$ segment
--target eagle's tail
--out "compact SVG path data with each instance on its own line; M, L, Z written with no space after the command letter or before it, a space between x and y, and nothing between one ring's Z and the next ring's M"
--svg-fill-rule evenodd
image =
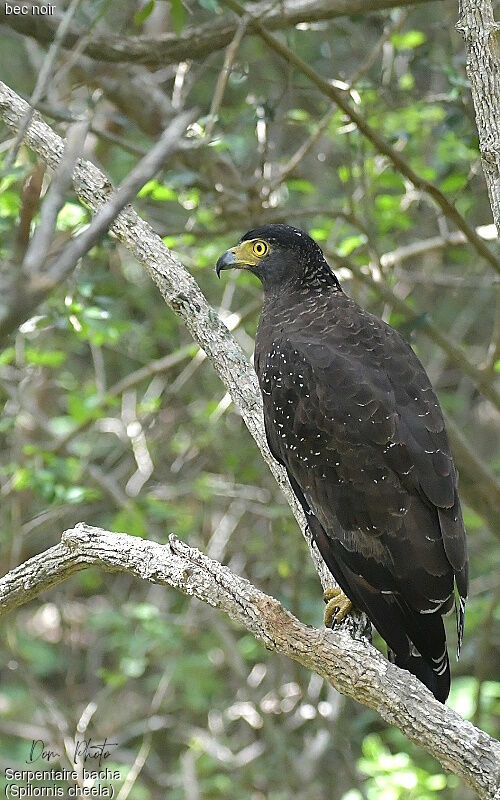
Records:
M433 693L437 700L444 703L448 697L450 686L450 672L444 625L439 610L430 614L422 614L411 608L394 593L385 594L372 587L365 579L351 571L347 565L336 558L333 541L325 532L320 522L311 511L301 490L293 476L288 473L291 485L304 510L311 533L322 557L333 576L355 607L365 612L388 646L389 659L398 666L411 672Z
M390 660L398 666L411 672L433 693L437 700L444 703L449 695L451 677L446 642L446 636L442 617L438 611L431 614L422 614L412 609L394 594L382 594L342 564L338 572L331 569L334 576L355 605L365 612L388 646Z

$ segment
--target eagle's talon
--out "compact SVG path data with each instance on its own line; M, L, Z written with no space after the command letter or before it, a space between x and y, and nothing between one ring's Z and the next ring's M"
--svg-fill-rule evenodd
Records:
M325 590L323 597L326 604L324 615L324 623L326 627L331 628L336 624L340 624L352 608L352 603L340 588L336 587Z

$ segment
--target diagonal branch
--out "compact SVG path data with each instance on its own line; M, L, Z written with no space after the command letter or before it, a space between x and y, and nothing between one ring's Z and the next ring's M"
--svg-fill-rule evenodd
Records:
M96 566L108 571L129 573L152 583L169 586L223 611L252 634L269 649L289 657L317 673L342 693L375 710L388 722L399 727L407 737L424 748L441 762L443 766L459 775L485 800L500 797L500 744L445 705L438 703L428 690L410 674L390 663L364 639L354 638L343 628L337 630L315 629L303 624L278 602L220 564L171 535L169 546L80 524L64 533L60 543L16 568L0 579L0 613L6 613L89 566Z
M147 152L126 177L116 191L110 193L105 204L101 205L88 228L69 243L48 268L45 263L58 212L62 203L66 186L71 184L77 150L81 150L87 127L83 122L83 128L76 137L70 133L66 140L62 157L58 162L54 179L42 206L40 223L34 234L21 269L14 277L2 301L0 311L0 338L9 334L24 321L49 293L71 273L76 263L102 237L118 214L136 195L139 190L160 168L171 153L177 149L186 126L193 120L194 112L184 112L173 119L153 148ZM18 134L28 126L34 112L29 107L18 130Z
M152 229L131 207L127 207L118 216L110 227L110 232L119 239L145 268L159 289L167 304L184 322L193 338L204 351L229 392L234 403L288 501L310 548L314 564L324 587L332 584L332 579L317 551L312 545L303 514L291 489L285 472L272 457L267 444L263 425L262 402L256 375L246 356L214 310L207 302L193 277L165 246L162 240ZM75 166L73 181L76 193L94 212L98 212L108 201L113 191L110 181L99 169L89 162L80 159ZM35 113L26 134L25 141L51 169L55 169L61 160L64 149L64 141ZM11 129L17 130L26 112L28 104L0 81L0 115Z

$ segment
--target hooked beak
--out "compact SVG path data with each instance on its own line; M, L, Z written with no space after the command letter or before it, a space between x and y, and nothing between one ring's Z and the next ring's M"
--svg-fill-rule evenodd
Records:
M215 270L218 278L220 278L221 271L231 269L236 267L240 265L234 253L234 249L229 249L222 254L219 258L216 264Z

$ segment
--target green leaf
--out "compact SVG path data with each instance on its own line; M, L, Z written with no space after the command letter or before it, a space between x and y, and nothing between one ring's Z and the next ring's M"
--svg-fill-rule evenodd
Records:
M340 179L342 183L346 183L349 179L351 172L349 167L345 165L341 165L338 169L338 174Z
M158 618L160 613L158 609L155 605L145 602L135 604L130 610L132 617L138 620L149 620Z
M344 256L348 256L356 249L362 245L367 241L367 237L363 234L358 234L347 237L340 242L338 248L339 253Z
M177 194L175 190L170 187L155 180L151 180L144 184L144 185L138 193L137 197L140 198L151 196L153 200L162 201L172 201L177 199Z
M403 193L405 192L405 185L401 174L394 171L388 168L378 175L375 176L376 184L380 189L393 189Z
M66 502L76 505L83 502L87 497L87 491L85 487L77 486L71 486L66 490L65 495Z
M186 11L183 4L180 0L170 0L171 12L171 18L173 26L175 31L178 36L180 35L184 26L186 18Z
M127 677L119 672L102 668L97 671L97 676L107 685L112 688L117 689L123 686L127 681Z
M28 637L24 634L20 635L18 643L19 652L22 658L29 662L30 668L34 676L41 678L60 673L66 670L64 654L57 650L55 646L52 644L33 637Z
M290 121L299 122L307 122L310 118L309 112L304 109L298 108L290 109L287 113L287 117Z
M27 362L41 366L56 367L60 366L66 359L67 355L65 352L53 350L44 350L28 347L25 350L25 357Z
M286 182L288 188L294 191L307 194L311 194L316 191L314 185L310 181L303 179L291 179Z
M291 573L291 568L289 562L281 558L278 562L278 572L281 578L285 578L289 577Z
M329 231L324 228L316 227L309 230L309 235L317 241L325 241L328 239Z
M467 530L480 530L484 527L484 522L482 518L472 509L466 506L463 510L463 515Z
M440 187L442 191L446 192L450 192L457 191L464 188L467 184L468 180L466 176L455 173L448 176L440 183Z
M220 6L216 0L198 0L200 6L213 13L220 13Z
M12 363L15 359L15 347L9 347L5 349L0 353L0 365L6 365Z
M19 467L15 472L13 476L12 483L14 490L21 490L29 487L31 483L32 473L30 469L23 467Z
M24 172L24 168L19 166L11 168L7 174L0 178L0 195L4 192L18 180Z
M393 34L391 41L395 48L401 50L407 50L414 49L420 46L425 42L427 37L422 31L416 30L411 30L406 32Z
M154 9L155 5L155 0L149 0L141 9L136 12L133 19L136 26L142 26L145 21L151 14Z
M400 77L398 82L401 89L406 91L410 90L414 88L415 82L413 75L410 73L405 73Z
M68 410L73 420L78 423L84 422L90 419L95 418L98 414L89 402L89 398L83 396L78 392L67 395L67 404Z
M425 782L426 788L427 788L433 791L440 791L446 788L447 782L447 777L443 774L438 773L436 774L428 776Z
M131 678L138 678L143 674L146 668L146 659L139 657L123 657L120 662L120 668L124 675Z
M66 202L59 212L57 219L57 230L71 230L77 226L86 223L88 218L88 211L81 205L76 203Z
M145 537L147 534L147 529L144 517L141 511L135 505L122 509L116 514L112 521L112 529L117 532L127 533L134 536Z
M110 315L109 312L96 306L90 306L85 308L83 314L88 319L100 320L104 319L108 319Z
M18 193L12 190L8 190L0 194L0 218L8 218L16 216L20 209L21 203Z
M453 680L450 692L449 705L452 709L466 719L471 719L474 713L476 707L477 679L471 676L462 676Z

